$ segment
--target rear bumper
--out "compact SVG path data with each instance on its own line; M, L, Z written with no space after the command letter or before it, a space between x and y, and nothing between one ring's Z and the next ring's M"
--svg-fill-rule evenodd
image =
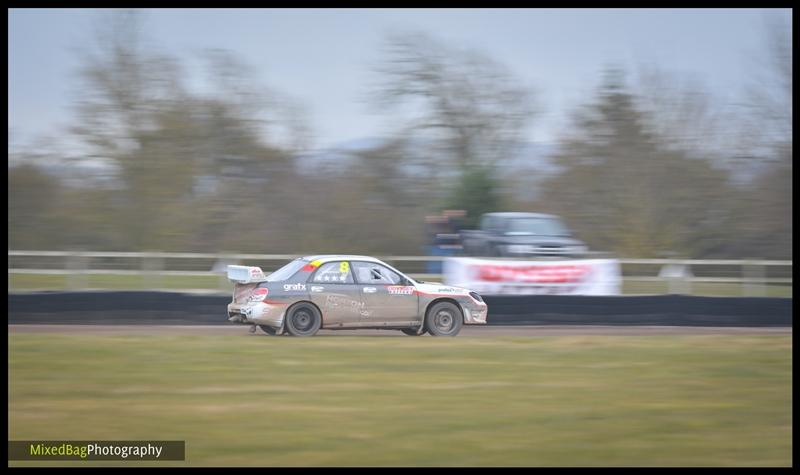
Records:
M227 307L228 321L232 323L249 324L268 325L277 328L281 327L283 323L284 314L286 307L282 305L272 305L260 302L242 304L230 303Z

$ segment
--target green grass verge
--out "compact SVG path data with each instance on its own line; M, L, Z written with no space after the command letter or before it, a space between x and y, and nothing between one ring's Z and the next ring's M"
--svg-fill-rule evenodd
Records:
M187 441L187 462L165 462L160 465L386 466L790 466L792 445L791 336L601 336L458 338L454 339L323 336L307 339L245 335L210 336L152 335L73 335L9 333L9 439L151 439Z
M156 288L171 290L204 289L230 292L231 284L219 276L164 276L159 278L125 275L88 275L83 277L60 275L9 274L9 290L66 290L70 288L69 278L79 288L119 290L146 290ZM726 283L693 283L688 292L682 291L677 293L686 293L694 295L717 296L743 296L742 284ZM624 280L621 292L626 295L637 294L663 294L672 293L667 282L645 282ZM792 285L767 285L764 296L773 297L792 297Z

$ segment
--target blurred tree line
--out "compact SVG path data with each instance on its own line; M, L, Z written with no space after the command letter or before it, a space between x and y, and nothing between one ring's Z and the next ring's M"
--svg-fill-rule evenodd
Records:
M9 152L9 249L141 250L280 253L341 252L418 255L425 245L424 215L446 208L468 210L468 225L474 225L481 212L503 210L559 213L590 247L628 257L791 258L792 83L790 30L782 24L770 24L765 63L736 113L718 111L698 84L684 86L659 70L647 71L633 87L623 70L608 67L595 94L575 111L571 127L563 133L551 161L558 170L545 172L510 162L537 116L534 93L490 57L450 47L422 34L394 35L387 40L384 61L377 66L371 103L386 116L399 118L393 137L370 147L338 154L335 163L307 162L306 147L310 139L302 105L259 87L252 70L227 51L209 51L205 56L212 93L190 91L184 63L143 45L140 20L131 15L112 15L100 30L96 49L84 58L72 137L79 139L85 151L81 157L56 156L37 150ZM52 164L74 160L106 163L112 171L104 180L88 176L68 181L52 170Z

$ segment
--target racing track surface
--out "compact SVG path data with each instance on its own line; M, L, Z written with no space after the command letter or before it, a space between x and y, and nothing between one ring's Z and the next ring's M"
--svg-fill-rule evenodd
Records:
M507 326L464 326L457 337L484 337L523 336L527 337L589 335L628 336L669 335L736 335L792 334L792 327L710 327L688 326L594 326L587 325L573 326ZM50 333L73 334L174 334L193 335L208 334L274 338L259 330L254 334L249 333L249 325L92 325L70 324L63 325L45 324L8 324L8 333ZM316 337L354 336L412 338L398 331L386 330L320 330Z

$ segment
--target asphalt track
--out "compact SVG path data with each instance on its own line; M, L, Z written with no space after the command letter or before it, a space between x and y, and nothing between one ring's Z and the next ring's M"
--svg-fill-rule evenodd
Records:
M464 326L458 337L496 337L519 336L525 337L598 335L611 336L684 335L750 335L791 334L793 327L700 327L678 326L594 326L587 325L573 326L527 326ZM165 334L202 335L239 335L245 337L261 337L276 338L258 330L253 334L249 333L250 325L92 325L70 324L63 325L47 324L8 324L8 333L52 333L61 334L132 335ZM320 330L315 337L334 337L343 336L412 338L396 330Z

